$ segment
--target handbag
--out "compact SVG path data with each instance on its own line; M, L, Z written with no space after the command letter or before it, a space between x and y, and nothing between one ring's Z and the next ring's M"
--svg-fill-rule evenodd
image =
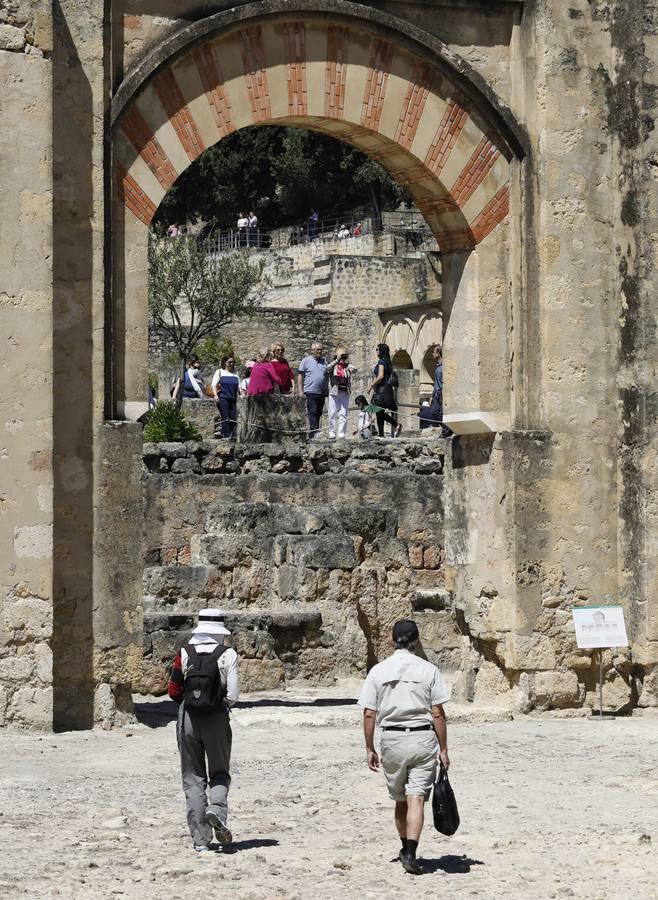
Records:
M460 821L455 795L450 784L447 771L441 762L439 772L433 790L432 802L433 820L435 829L444 835L451 836L457 831Z

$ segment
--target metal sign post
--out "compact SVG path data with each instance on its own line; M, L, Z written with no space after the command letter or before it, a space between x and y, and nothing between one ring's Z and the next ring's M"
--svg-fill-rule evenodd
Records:
M622 606L593 606L575 607L572 611L576 636L577 646L582 649L599 649L599 714L598 719L603 720L603 649L615 647L628 647L628 642Z

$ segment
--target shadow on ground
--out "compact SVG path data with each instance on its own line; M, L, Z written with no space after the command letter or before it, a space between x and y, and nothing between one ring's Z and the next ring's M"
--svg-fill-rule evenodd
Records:
M470 858L465 855L460 856L452 855L445 855L437 859L420 859L424 874L430 874L440 870L448 874L466 874L470 872L471 867L485 865L482 861Z
M238 701L233 708L238 709L271 708L306 708L337 707L354 705L358 702L352 698L319 698L307 701L301 700L283 700L274 698L266 699ZM155 702L139 702L134 704L134 712L138 722L152 728L163 727L176 720L178 712L178 705L172 700L162 700Z
M231 854L243 851L267 847L277 846L279 845L279 841L275 839L248 839L250 840L237 841L223 847L223 854Z

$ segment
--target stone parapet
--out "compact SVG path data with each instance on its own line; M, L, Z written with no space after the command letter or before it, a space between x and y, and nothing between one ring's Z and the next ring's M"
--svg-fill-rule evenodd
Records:
M260 472L276 475L297 474L335 475L342 472L360 474L377 474L387 472L398 474L439 475L443 470L447 441L440 438L419 438L415 440L363 440L315 441L311 444L293 444L269 443L244 445L222 440L180 443L145 443L142 448L145 471L152 473L182 475L244 475Z

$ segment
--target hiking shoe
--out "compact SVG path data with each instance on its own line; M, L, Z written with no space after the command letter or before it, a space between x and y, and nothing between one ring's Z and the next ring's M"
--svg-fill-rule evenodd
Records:
M416 875L422 874L422 870L420 865L416 858L404 850L400 850L399 857L401 863L406 872Z
M217 814L211 811L207 811L205 818L205 821L213 828L217 842L221 845L232 843L232 836L231 832L225 824L221 820Z

